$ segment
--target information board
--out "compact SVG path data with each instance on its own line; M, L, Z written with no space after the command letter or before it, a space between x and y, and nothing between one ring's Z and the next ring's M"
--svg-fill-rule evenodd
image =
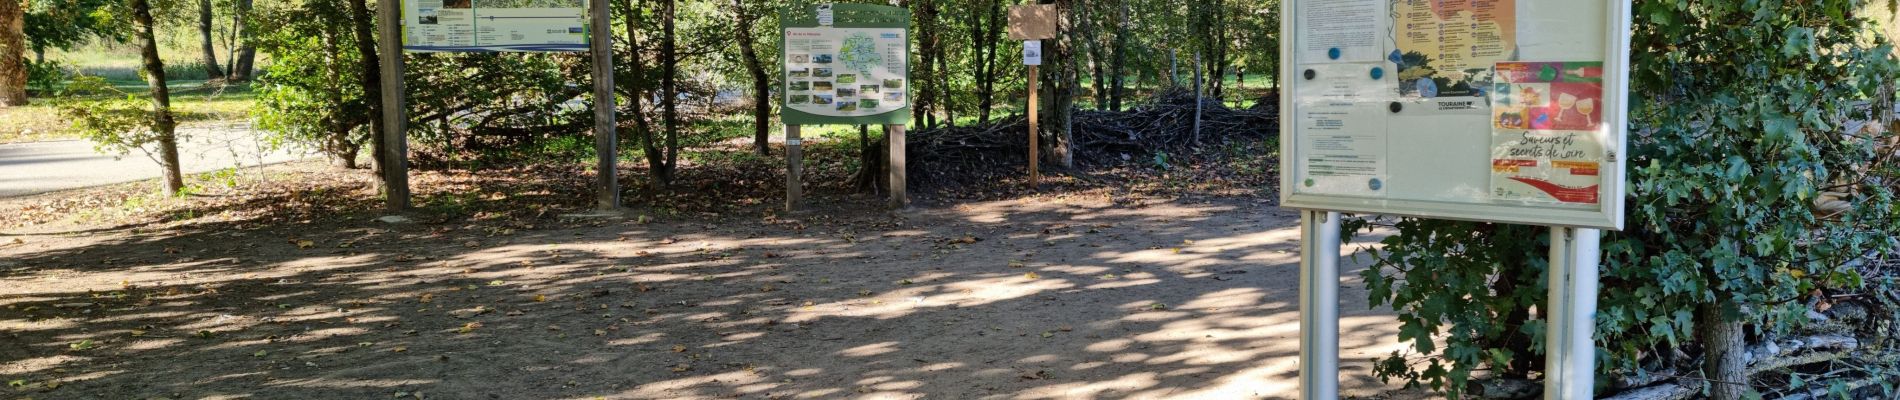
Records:
M585 20L586 0L404 0L404 50L414 52L576 52L589 50Z
M1463 0L1289 0L1283 3L1283 60L1288 60L1281 79L1289 89L1282 97L1281 200L1289 208L1403 216L1621 230L1623 222L1629 11L1629 1Z
M904 8L856 4L792 6L781 13L783 76L781 88L781 120L787 125L845 124L850 125L907 124L910 120L911 83L908 78L909 44L908 38L909 12Z

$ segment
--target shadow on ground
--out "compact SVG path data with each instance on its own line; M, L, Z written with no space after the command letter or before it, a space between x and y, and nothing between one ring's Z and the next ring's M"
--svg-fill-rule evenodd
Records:
M0 249L0 380L12 381L14 395L47 398L549 398L553 399L746 398L1295 398L1298 348L1297 221L1292 213L1244 200L1181 201L1134 208L1086 199L1043 199L931 208L896 216L873 211L872 200L849 201L801 214L689 215L649 224L638 218L567 221L524 229L503 224L384 224L368 221L206 225L184 230L118 230L71 235L38 235ZM1357 278L1345 278L1342 385L1353 395L1371 395L1390 388L1368 377L1369 359L1397 348L1391 316L1367 309Z

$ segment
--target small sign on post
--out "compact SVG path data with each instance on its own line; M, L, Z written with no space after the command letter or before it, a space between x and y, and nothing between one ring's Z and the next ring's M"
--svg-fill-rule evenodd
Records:
M1042 64L1042 52L1041 39L1056 39L1061 18L1060 10L1053 4L1011 6L1009 12L1008 36L1012 39L1025 41L1023 49L1024 65L1028 66L1028 135L1029 142L1028 166L1031 187L1038 186L1039 177L1039 151L1038 66Z
M1028 40L1024 42L1023 59L1023 65L1030 66L1038 66L1042 64L1042 52L1040 40Z

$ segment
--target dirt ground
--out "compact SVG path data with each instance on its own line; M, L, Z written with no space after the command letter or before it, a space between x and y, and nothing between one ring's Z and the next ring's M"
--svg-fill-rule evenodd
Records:
M382 223L367 215L266 224L207 224L184 228L67 227L0 230L0 379L10 383L0 397L49 399L244 398L269 399L404 399L942 398L947 399L1296 398L1298 331L1297 215L1256 198L1187 198L1136 204L1093 196L1044 196L884 212L870 199L835 200L806 213L692 214L560 220L532 226L441 222ZM1392 316L1368 308L1355 268L1342 275L1342 386L1347 395L1387 399L1392 388L1368 376L1370 359L1399 349Z

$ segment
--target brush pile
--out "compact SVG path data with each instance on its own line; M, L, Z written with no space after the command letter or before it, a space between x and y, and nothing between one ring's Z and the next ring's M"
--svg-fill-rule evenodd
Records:
M1270 98L1249 109L1233 109L1212 98L1202 98L1199 132L1195 130L1196 98L1191 92L1173 91L1159 94L1154 100L1123 112L1086 110L1075 110L1073 118L1074 159L1078 168L1089 169L1153 162L1158 156L1178 161L1197 162L1205 149L1214 149L1233 141L1263 140L1275 137L1280 129L1277 103ZM912 185L921 188L937 188L1022 177L1026 170L1028 154L1027 120L1018 115L982 125L945 127L912 133L908 156ZM1042 169L1046 172L1053 171L1050 152L1044 151ZM1046 112L1041 126L1045 134L1054 127Z

